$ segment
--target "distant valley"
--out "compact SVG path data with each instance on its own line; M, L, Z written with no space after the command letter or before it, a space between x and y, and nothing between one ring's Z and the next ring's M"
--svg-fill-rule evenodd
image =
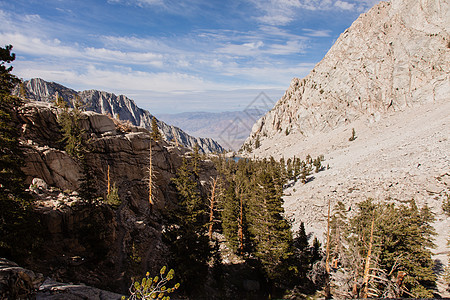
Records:
M189 134L193 136L200 136L210 138L216 141L227 150L237 151L241 146L250 133L253 125L259 118L263 116L266 112L259 109L250 109L243 111L234 111L217 113L203 112L190 112L175 114L159 114L158 117L165 122L181 128Z

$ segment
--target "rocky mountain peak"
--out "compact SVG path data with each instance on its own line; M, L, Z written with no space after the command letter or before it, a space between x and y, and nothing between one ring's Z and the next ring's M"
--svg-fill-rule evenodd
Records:
M118 118L123 121L129 121L132 125L143 127L151 131L151 123L153 115L146 110L139 108L133 100L123 95L118 96L109 92L94 90L87 90L79 92L54 82L48 82L39 78L34 78L24 82L24 90L26 98L36 101L52 102L57 95L65 100L71 105L77 95L86 106L86 110L108 115ZM189 135L179 128L165 123L157 119L157 125L163 135L163 139L167 141L174 141L175 137L180 145L184 146L191 149L198 143L200 151L206 153L217 152L222 153L224 150L220 144L210 138L197 138ZM20 89L18 86L13 93L20 95Z
M253 126L252 133L245 143L254 149L256 143L264 145L264 140L281 140L294 138L301 139L350 123L358 119L363 119L369 122L376 122L387 113L402 110L408 107L448 100L450 92L450 11L448 1L442 0L431 1L425 0L394 0L390 2L382 2L360 16L348 29L344 31L320 63L303 79L294 78L286 92L273 109Z

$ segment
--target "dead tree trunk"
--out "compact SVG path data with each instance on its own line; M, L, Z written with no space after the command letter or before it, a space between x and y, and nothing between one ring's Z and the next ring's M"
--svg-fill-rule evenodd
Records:
M214 216L214 212L215 206L214 208L216 192L216 187L218 179L217 176L212 182L212 187L211 196L209 200L210 202L209 209L210 207L209 224L209 229L208 233L210 241L212 239L213 227Z
M152 155L152 140L150 140L149 153L149 168L148 166L149 178L148 184L149 194L148 192L150 209L152 211L154 203L153 198L153 174Z
M107 195L109 196L111 191L110 176L110 167L108 164L107 173Z
M370 260L373 244L373 233L375 217L374 215L372 221L371 226L370 237L368 253L367 252L366 262L364 270L363 285L364 287L363 298L367 298L368 297L368 293L369 285L368 287L369 281L370 261Z
M328 201L328 205L327 224L327 239L326 256L325 269L326 267L327 279L325 285L325 296L328 300L331 296L331 290L330 283L331 279L330 276L330 272L331 272L329 263L330 253L330 208L331 204L329 199Z
M179 145L176 135L173 125L171 128L174 140L175 140L176 147L179 147Z
M240 197L240 205L239 220L238 229L239 245L239 249L240 255L243 255L244 251L244 246L243 227L243 198L241 194Z

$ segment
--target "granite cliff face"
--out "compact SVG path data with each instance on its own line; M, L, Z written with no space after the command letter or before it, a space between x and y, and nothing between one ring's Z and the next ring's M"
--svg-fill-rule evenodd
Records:
M257 138L264 147L264 140L278 141L292 138L292 134L301 139L362 119L372 122L378 121L384 114L418 105L449 100L450 90L450 11L448 0L393 0L389 2L382 2L358 18L339 38L323 59L315 67L309 75L302 79L294 78L288 89L272 110L263 117L253 126L251 134L246 143L254 148Z
M24 82L24 91L26 98L37 101L51 102L55 99L56 93L70 104L70 106L76 94L86 106L86 110L117 117L123 121L129 121L133 125L143 127L151 131L151 123L153 115L149 112L138 107L134 101L123 95L117 95L103 91L89 90L78 92L53 82L48 82L39 78L35 78ZM209 138L196 138L189 135L182 130L176 127L157 120L157 124L166 141L174 141L174 134L179 144L192 149L197 142L201 151L205 153L217 152L221 153L224 150L220 144ZM19 94L20 89L18 86L13 93Z
M61 141L62 136L57 122L58 109L49 103L38 101L29 101L19 110L17 128L21 133L21 146L24 153L22 169L27 177L26 182L35 198L35 209L39 216L43 230L42 243L39 257L27 262L24 266L63 282L82 282L93 286L126 293L133 270L148 270L154 273L165 263L167 247L162 240L162 211L177 202L176 190L171 182L185 155L189 160L189 149L175 146L165 141L151 141L150 133L147 129L130 125L125 130L108 116L89 111L82 114L81 124L90 137L90 151L85 155L86 162L92 172L98 196L104 196L107 190L108 168L111 182L116 184L121 201L120 205L114 209L100 201L93 205L86 205L77 194L82 173L81 163L67 154ZM154 175L153 208L149 205L147 184L150 142L152 146L152 162ZM214 169L211 161L200 161L201 174L200 181L206 185Z

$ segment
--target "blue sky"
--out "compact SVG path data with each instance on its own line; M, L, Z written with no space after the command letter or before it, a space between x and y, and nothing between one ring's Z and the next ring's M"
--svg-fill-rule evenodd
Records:
M101 0L0 0L0 42L2 46L12 43L16 58L13 74L25 79L36 77L60 83L76 90L97 89L125 95L135 100L138 105L154 113L174 113L186 111L227 111L244 109L262 90L275 101L283 95L293 77L304 77L323 57L340 34L360 15L379 1L375 0L232 0L228 1L204 0Z

